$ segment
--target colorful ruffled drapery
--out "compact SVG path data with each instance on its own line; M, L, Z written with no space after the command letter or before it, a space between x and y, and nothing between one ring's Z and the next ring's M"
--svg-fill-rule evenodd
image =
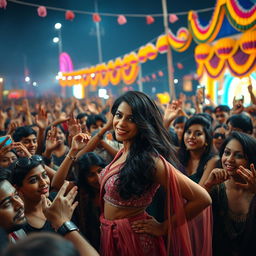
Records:
M175 36L171 31L167 35L163 35L159 36L156 42L156 45L149 43L139 48L139 52L131 52L130 54L126 54L123 58L116 58L115 60L111 60L107 63L102 63L85 69L69 72L63 72L59 80L59 84L62 86L72 86L76 84L82 84L84 87L89 85L96 86L100 85L102 86L106 86L110 83L113 85L118 85L121 81L127 85L134 83L137 78L139 71L139 63L144 63L149 60L154 60L158 55L158 53L165 53L170 46L175 50L179 52L185 51L189 46L191 42L192 38L190 32L185 28L180 28Z
M248 31L242 35L239 39L229 38L223 38L218 41L212 46L209 44L202 44L198 45L195 49L195 57L197 64L197 73L200 78L206 70L208 76L215 79L221 77L227 67L233 76L241 78L247 76L256 70L256 30L252 31Z
M194 41L199 44L204 43L208 43L214 41L220 33L222 29L228 29L223 26L225 16L228 20L229 24L226 26L232 26L236 31L243 32L250 30L256 29L256 5L248 0L218 0L210 21L207 25L202 25L200 21L199 15L194 11L190 11L188 17L188 24L189 30L192 34ZM245 4L248 8L244 8Z

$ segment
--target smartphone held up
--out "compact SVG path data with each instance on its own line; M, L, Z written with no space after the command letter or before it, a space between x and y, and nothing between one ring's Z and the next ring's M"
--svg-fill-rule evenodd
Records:
M12 144L12 140L10 136L6 135L8 136L4 136L0 137L0 147L4 147L8 146Z
M199 102L200 104L204 104L205 102L205 85L197 85L197 90L196 94Z

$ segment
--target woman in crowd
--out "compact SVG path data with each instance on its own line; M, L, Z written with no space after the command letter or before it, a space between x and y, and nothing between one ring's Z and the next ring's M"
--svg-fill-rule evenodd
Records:
M100 172L106 165L104 160L96 154L92 152L86 153L76 160L78 153L86 146L90 136L80 133L73 138L69 152L58 170L54 176L52 182L52 188L59 190L66 179L71 179L67 177L72 175L73 179L69 183L69 187L78 186L78 198L79 205L74 214L74 220L82 233L97 250L99 250L100 240L100 227L99 218L100 214L99 199L99 183L98 176ZM75 160L74 169L72 169L72 165Z
M67 140L65 132L61 125L57 125L56 127L50 127L46 129L46 132L45 143L47 143L47 138L52 137L54 137L56 140L55 146L51 152L50 151L50 155L51 156L47 155L48 158L52 159L51 164L54 166L58 166L54 168L56 168L60 166L62 162L65 158L69 150L69 148L67 145Z
M78 188L78 200L79 204L74 214L74 220L77 224L81 232L94 248L98 250L100 249L100 224L99 220L100 214L100 209L99 196L100 188L98 176L101 171L106 165L104 160L99 156L93 152L89 152L78 159L75 165L75 174L77 174L77 179L75 182Z
M44 165L42 161L42 157L38 155L34 155L29 158L25 157L20 158L12 165L12 182L16 187L19 194L24 201L25 209L25 215L27 219L27 223L23 230L27 233L42 231L50 231L55 232L51 225L46 219L43 213L42 206L42 201L41 196L44 195L49 198L50 184L50 180L45 169Z
M6 152L1 154L0 152L0 167L4 168L8 168L11 164L17 160L17 155L15 151L13 150L9 150Z
M253 255L256 249L255 239L256 235L256 173L254 166L256 165L255 153L256 149L256 140L252 137L244 133L236 132L232 132L228 138L224 142L221 148L220 153L222 168L216 168L212 170L203 186L210 192L212 198L213 218L214 223L213 228L213 253L217 256L236 255L238 256Z
M99 251L100 245L100 224L99 219L100 215L99 192L100 193L98 176L100 172L106 165L103 159L99 156L93 152L89 152L80 157L75 163L73 176L77 177L69 183L72 188L75 184L78 188L78 199L79 204L74 214L74 221L78 226L80 231L91 244ZM73 142L70 151L66 158L63 162L58 171L55 175L53 179L52 185L54 189L59 189L64 182L68 175L72 163L75 158L74 144ZM77 136L73 138L77 141Z
M192 255L192 247L187 228L186 221L193 218L204 210L211 202L209 195L198 185L174 168L178 161L175 157L175 153L168 132L164 127L162 115L154 102L145 94L138 92L130 91L119 97L114 103L111 111L113 115L113 126L117 140L123 142L124 148L117 154L115 158L101 173L101 205L102 209L101 222L101 255L152 255L167 255L163 236L168 234L172 240L171 249L173 255ZM167 191L168 204L167 219L160 223L145 213L146 207L150 204L155 193L161 184ZM168 239L167 248L170 249L170 240ZM186 203L183 207L185 198Z
M212 170L215 166L217 160L212 151L212 142L211 125L209 121L204 117L199 115L195 115L188 119L185 125L184 131L180 148L178 155L180 161L184 166L186 170L189 177L196 182L199 183L201 179L205 180L203 176L205 170Z
M213 131L213 148L215 153L218 154L221 147L225 139L228 132L228 128L227 125L223 124L220 124L216 126Z

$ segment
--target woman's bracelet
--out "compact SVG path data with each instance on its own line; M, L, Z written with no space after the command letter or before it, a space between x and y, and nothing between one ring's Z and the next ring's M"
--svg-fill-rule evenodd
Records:
M70 160L75 161L76 160L76 156L70 156L68 153L67 156Z

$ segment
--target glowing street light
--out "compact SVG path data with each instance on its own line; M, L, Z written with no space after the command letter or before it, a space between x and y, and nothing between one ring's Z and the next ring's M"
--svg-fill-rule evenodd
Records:
M59 37L54 37L53 40L54 43L59 43L60 39L59 41Z
M55 28L58 32L58 37L54 37L53 40L54 43L58 43L59 52L59 56L62 52L62 36L61 32L62 24L60 23L56 23L54 26Z
M54 27L56 27L54 28L58 30L61 29L62 25L61 23L56 23Z
M29 83L30 81L30 77L28 76L25 77L25 82Z

